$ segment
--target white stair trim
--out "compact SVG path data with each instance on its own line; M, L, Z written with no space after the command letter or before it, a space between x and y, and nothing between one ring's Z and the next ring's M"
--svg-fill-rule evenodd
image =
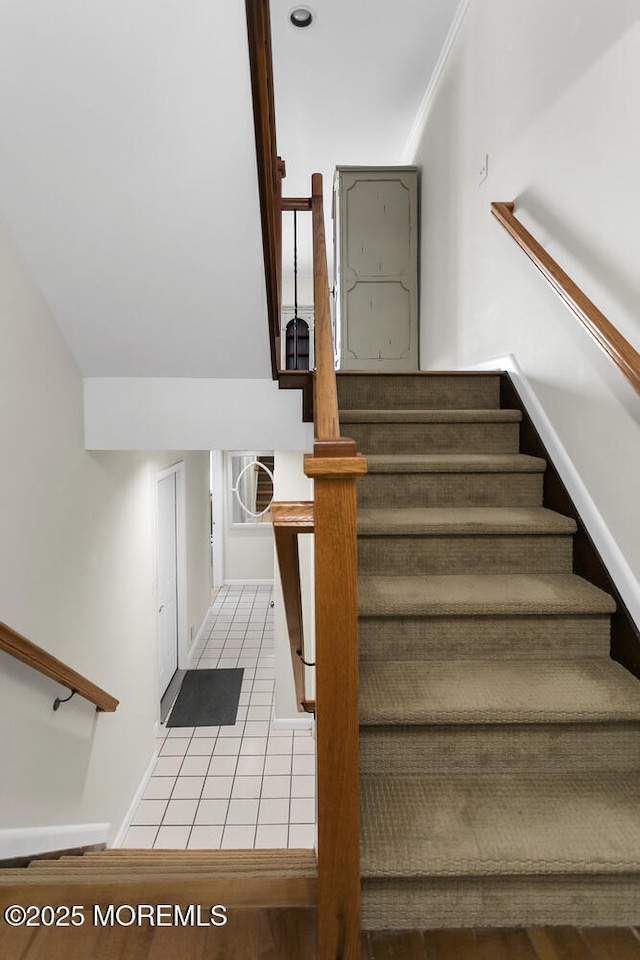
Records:
M550 457L575 505L588 532L623 600L636 626L640 625L640 584L622 553L542 405L514 355L510 354L465 366L465 370L504 371L509 373L514 384L532 421L549 453Z
M35 827L0 829L0 860L34 856L49 852L53 852L107 843L110 827L109 823L84 823L86 824L56 825Z

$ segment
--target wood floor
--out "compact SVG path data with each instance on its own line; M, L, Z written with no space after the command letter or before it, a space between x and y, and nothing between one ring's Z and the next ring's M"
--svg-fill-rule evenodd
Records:
M315 909L262 909L231 910L225 927L131 927L97 928L90 925L74 928L11 928L0 921L0 957L4 960L315 960ZM545 929L433 931L403 933L385 932L362 934L362 960L541 960L640 960L640 937L637 930L626 928L543 928Z

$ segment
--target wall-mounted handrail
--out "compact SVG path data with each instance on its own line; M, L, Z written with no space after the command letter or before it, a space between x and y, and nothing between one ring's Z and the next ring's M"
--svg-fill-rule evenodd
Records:
M4 623L0 622L0 649L46 676L73 691L95 705L97 711L114 712L118 705L119 701L102 689Z
M529 257L560 297L624 375L636 392L640 395L640 354L595 305L513 214L515 203L495 202L491 204L491 212Z

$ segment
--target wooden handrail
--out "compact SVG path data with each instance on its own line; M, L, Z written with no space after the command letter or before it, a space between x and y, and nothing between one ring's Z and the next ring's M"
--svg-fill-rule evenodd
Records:
M311 371L281 370L282 210L311 210L311 198L282 198L282 181L286 175L285 165L277 153L269 0L245 0L254 119L257 169L261 217L264 264L272 376L278 382L279 388L301 390L303 397L303 421L310 422L313 418L313 385Z
M326 248L324 224L322 176L315 172L312 176L312 198L314 277L314 313L316 370L314 395L315 401L315 435L319 441L332 441L340 437L333 339L332 333ZM355 446L351 452L355 453Z
M312 175L315 340L314 415L316 436L313 455L305 457L305 474L314 479L317 785L318 825L318 960L357 960L360 956L360 821L357 570L356 481L367 469L366 459L358 453L354 441L340 436L324 223L321 174Z
M280 207L281 183L286 174L285 166L277 154L269 0L245 0L248 33L258 180L260 196L262 233L268 317L270 330L272 377L278 379L280 363L280 302L281 252L281 211Z
M0 649L46 676L68 688L95 705L97 711L114 712L118 705L119 701L65 664L20 634L4 623L0 622Z
M294 502L272 502L270 509L271 513L288 630L298 711L315 713L316 703L306 698L304 666L305 656L298 543L298 534L309 534L314 532L313 502L303 501Z
M267 295L270 324L273 377L282 386L303 385L313 376L314 454L305 458L305 473L314 480L317 789L318 812L318 960L359 960L361 947L360 920L359 749L357 607L356 481L368 467L351 439L340 437L322 195L321 174L313 174L311 198L282 198L281 185L285 170L277 155L269 15L269 0L246 0ZM315 373L295 376L280 371L281 218L283 210L312 210L314 261ZM289 592L287 615L295 670L298 633L302 637L297 538L276 523L276 538L280 539L279 564L284 566L283 588Z
M318 960L359 960L361 947L360 928L360 808L358 677L357 549L356 542L356 480L367 470L365 457L324 457L314 455L305 458L305 473L314 480L315 556L316 716L318 840Z
M546 251L514 215L514 203L494 202L491 206L491 212L529 257L565 303L623 374L632 386L636 393L640 394L640 354L635 349Z
M312 201L310 197L299 198L283 197L281 200L281 211L310 211L312 208Z
M304 694L304 671L297 652L304 650L297 533L314 531L315 554L316 722L318 830L318 960L360 960L360 827L357 567L356 480L367 471L367 460L357 452L355 441L340 436L324 223L321 174L313 174L312 183L315 342L314 405L315 437L313 456L304 457L305 474L314 480L314 505L303 503L272 504L274 530L286 612L298 705L306 710L311 707ZM305 209L300 200L290 200L290 209Z

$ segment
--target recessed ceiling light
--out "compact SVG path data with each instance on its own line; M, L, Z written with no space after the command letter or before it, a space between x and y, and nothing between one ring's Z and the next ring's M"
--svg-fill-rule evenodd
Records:
M313 21L313 13L308 7L296 7L290 12L289 17L291 23L297 27L302 28L310 26Z

